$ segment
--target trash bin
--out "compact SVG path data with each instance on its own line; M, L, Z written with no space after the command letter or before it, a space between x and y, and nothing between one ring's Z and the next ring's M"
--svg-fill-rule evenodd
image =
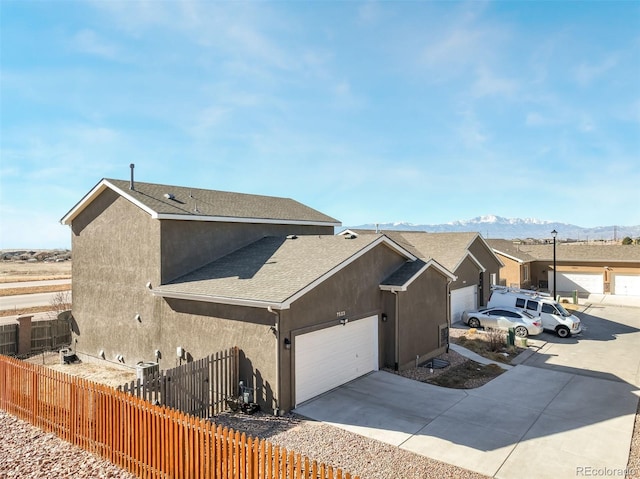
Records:
M578 304L578 292L579 291L575 290L573 292L573 304Z
M509 346L515 346L515 332L514 328L509 328L508 331L507 337L507 341Z

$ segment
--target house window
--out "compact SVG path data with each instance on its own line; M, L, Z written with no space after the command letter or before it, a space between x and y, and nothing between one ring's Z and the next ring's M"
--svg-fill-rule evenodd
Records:
M530 265L526 264L524 265L523 266L523 281L525 282L529 281L529 266Z

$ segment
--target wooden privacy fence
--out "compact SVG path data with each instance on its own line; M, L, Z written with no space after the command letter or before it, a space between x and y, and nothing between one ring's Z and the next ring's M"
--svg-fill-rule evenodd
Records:
M31 352L39 352L45 350L54 350L71 343L71 329L68 321L59 319L44 321L33 321L31 327Z
M206 421L163 406L157 406L115 389L48 369L43 366L26 363L6 356L0 356L0 407L9 412L90 452L97 454L141 478L246 479L352 479L351 475L340 470L311 460L307 457Z
M13 355L17 354L18 332L18 324L6 324L4 325L0 325L0 354L9 355Z
M237 395L239 376L239 349L235 347L168 370L151 372L136 380L117 389L136 396L158 405L163 405L196 416L206 418L221 412L226 409L226 398Z
M26 335L30 335L30 350L27 343L27 349L24 354L44 351L45 350L55 350L63 346L68 346L71 342L71 329L67 320L53 319L51 320L46 320L30 322L30 334L28 329ZM19 324L6 324L0 326L0 354L10 355L14 355L18 354L19 331Z

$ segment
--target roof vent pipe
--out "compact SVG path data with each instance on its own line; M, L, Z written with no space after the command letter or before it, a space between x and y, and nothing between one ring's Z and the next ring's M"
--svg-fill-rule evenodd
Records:
M130 165L131 173L130 180L130 184L129 189L131 190L135 190L134 185L134 172L135 164L131 163Z

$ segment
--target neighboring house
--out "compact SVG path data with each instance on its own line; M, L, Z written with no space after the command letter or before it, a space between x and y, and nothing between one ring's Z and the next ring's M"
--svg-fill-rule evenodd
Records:
M475 232L445 233L431 233L419 231L384 231L384 234L423 260L434 260L451 272L456 278L450 286L451 309L451 322L460 321L462 312L486 305L490 295L490 285L500 283L500 269L503 264L480 234ZM373 233L372 230L347 230L341 234Z
M448 346L447 284L455 277L434 260L423 260L382 234L357 237L332 235L339 221L290 199L103 179L61 219L71 227L73 252L73 333L76 353L82 358L116 360L132 367L140 361L158 361L163 368L234 346L241 348L241 379L256 389L256 399L264 409L285 411L318 394L381 367L403 369L442 353ZM176 351L186 352L178 359Z
M558 294L570 294L575 291L582 295L593 293L636 296L640 296L640 245L600 245L564 243L557 243L556 247L557 285L556 290ZM490 245L505 264L502 275L504 285L525 288L532 288L553 291L553 244L531 245L505 240L488 240Z
M534 284L531 278L532 264L536 259L525 251L520 249L521 243L510 240L498 239L490 239L486 241L493 249L496 255L500 258L504 265L500 272L500 285L517 288L527 289L538 288L538 284ZM548 284L544 283L544 289L548 288Z

